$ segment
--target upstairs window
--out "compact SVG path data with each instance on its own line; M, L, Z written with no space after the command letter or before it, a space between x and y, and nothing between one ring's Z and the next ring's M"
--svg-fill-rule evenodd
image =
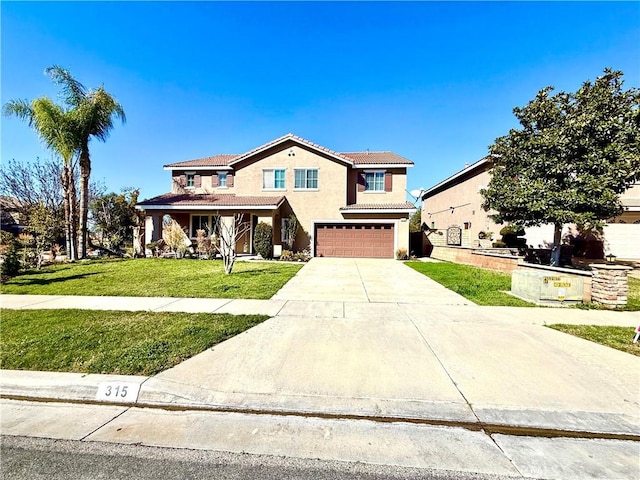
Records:
M195 187L195 174L191 173L187 173L186 176L186 187Z
M365 191L385 191L384 184L385 171L372 171L370 172L365 172Z
M228 186L227 183L227 173L225 172L218 172L218 187L222 187L224 188Z
M263 171L263 189L276 189L285 190L285 169L268 169Z
M294 189L318 189L318 169L295 169L295 176Z

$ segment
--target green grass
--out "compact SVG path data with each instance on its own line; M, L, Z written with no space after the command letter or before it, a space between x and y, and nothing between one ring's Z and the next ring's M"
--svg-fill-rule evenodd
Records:
M636 330L632 327L608 326L580 325L554 324L549 326L550 328L582 338L590 341L635 355L640 356L640 343L633 344L632 341Z
M225 275L221 260L129 259L127 260L91 261L48 266L39 271L33 270L14 277L2 286L2 293L9 294L87 295L108 296L148 296L269 299L300 269L301 265L272 262L236 262L232 275Z
M2 329L0 359L0 368L7 369L95 373L152 375L169 368L216 344L236 335L266 320L268 316L258 315L242 315L142 312L67 310L13 310L1 309Z
M628 296L628 302L625 310L640 311L640 279L629 277L628 280L629 291Z
M508 306L531 307L535 305L503 292L509 291L511 287L511 275L487 270L465 265L446 262L406 262L408 266L427 276L451 290L461 295L479 305L492 306Z

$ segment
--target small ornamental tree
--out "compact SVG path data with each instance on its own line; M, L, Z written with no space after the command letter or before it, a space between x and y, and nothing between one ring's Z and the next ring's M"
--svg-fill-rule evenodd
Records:
M244 215L240 213L229 217L218 216L213 226L214 235L212 237L211 247L217 251L222 257L224 268L226 274L231 274L237 254L237 244L251 229L251 223L244 220Z
M260 222L256 227L254 234L254 246L257 253L261 255L265 259L269 259L273 257L273 235L272 226L264 222Z
M509 222L521 226L555 225L554 246L560 245L562 226L572 222L587 230L603 226L603 220L619 215L623 211L619 195L640 178L640 91L636 88L622 90L622 72L607 69L595 82L586 81L576 93L554 92L552 87L543 88L525 107L513 109L521 128L511 130L508 135L497 138L490 148L493 163L491 182L481 192L485 200L482 207L497 212L492 218L498 223Z
M296 216L292 213L289 217L288 221L286 225L287 241L287 245L289 248L289 250L293 250L293 246L295 242L295 239L297 234L299 223Z
M97 242L99 248L109 249L114 254L126 243L133 242L133 227L138 224L138 213L135 208L139 192L139 189L125 189L121 194L111 193L99 196L91 202L90 215L93 233L93 237Z

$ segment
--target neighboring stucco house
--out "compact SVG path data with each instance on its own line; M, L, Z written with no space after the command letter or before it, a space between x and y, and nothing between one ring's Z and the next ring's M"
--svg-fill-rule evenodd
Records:
M285 247L286 224L291 213L295 214L300 226L295 239L294 250L309 248L313 256L393 258L397 249L408 249L409 235L409 218L416 208L406 200L407 168L414 166L412 162L392 152L370 152L338 153L292 134L288 134L240 155L219 154L215 156L165 165L164 169L172 171L172 188L168 193L140 202L136 207L145 211L145 244L162 237L162 217L167 214L179 222L191 239L195 240L197 230L211 225L214 216L228 217L240 212L251 225L250 231L236 245L236 252L253 253L253 232L259 221L273 225L274 245Z
M10 232L17 236L25 227L24 222L26 221L24 214L25 209L18 199L8 196L0 196L0 230Z
M457 245L465 247L488 247L492 242L478 238L481 232L493 232L493 240L499 240L501 226L493 222L489 216L492 212L485 212L481 206L484 201L479 189L486 188L490 180L492 163L490 157L485 157L426 190L422 196L422 223L434 231L429 232L429 240L435 245ZM621 195L621 200L625 210L621 216L609 220L604 228L604 249L606 253L612 253L622 259L640 259L640 184L635 184ZM536 248L553 245L553 225L544 225L525 229L527 244ZM566 225L563 233L569 233L574 226ZM452 233L459 231L462 235L447 235L449 228Z

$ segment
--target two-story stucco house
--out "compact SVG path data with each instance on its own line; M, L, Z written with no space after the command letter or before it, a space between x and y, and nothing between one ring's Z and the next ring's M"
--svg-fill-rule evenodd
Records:
M416 208L406 200L407 168L414 166L412 162L392 152L374 152L338 153L292 134L288 134L240 155L219 154L215 156L165 165L164 169L172 171L172 188L168 193L140 202L137 207L145 212L145 244L162 237L162 217L168 214L178 221L193 240L198 229L208 229L216 216L228 217L240 212L251 225L251 231L235 245L238 253L252 253L254 227L261 221L273 226L274 245L285 247L286 225L292 212L297 218L300 226L295 239L294 250L310 248L312 256L393 258L397 249L408 249L409 235L409 218Z
M502 226L495 223L490 217L491 212L484 211L482 207L483 199L480 190L487 187L491 179L491 169L493 165L490 157L485 157L426 190L422 195L422 221L430 229L429 240L433 245L471 247L490 246L492 241L481 239L481 232L493 232L493 240L500 239L499 232ZM605 253L612 253L622 259L640 260L640 184L634 184L620 196L625 211L619 217L608 219L605 225L603 243ZM543 225L539 227L527 227L525 237L528 245L538 248L553 245L554 225ZM576 226L565 224L564 233L570 233ZM448 231L457 233L451 238L447 235Z

